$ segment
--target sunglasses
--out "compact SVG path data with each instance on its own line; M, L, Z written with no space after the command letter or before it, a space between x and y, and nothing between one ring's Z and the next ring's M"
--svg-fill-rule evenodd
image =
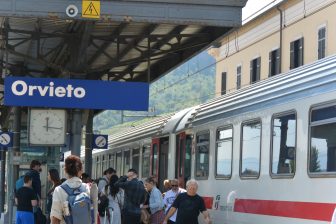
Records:
M170 185L173 187L178 187L178 185Z

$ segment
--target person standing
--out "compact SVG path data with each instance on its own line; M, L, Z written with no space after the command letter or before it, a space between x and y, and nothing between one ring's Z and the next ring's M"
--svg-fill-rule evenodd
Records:
M37 160L32 160L30 166L30 170L28 173L32 178L32 188L37 195L39 201L41 198L41 187L40 172L42 171L41 167L41 163Z
M127 175L125 176L120 177L118 181L116 182L114 186L124 189L125 199L124 207L123 211L123 215L125 219L124 222L128 224L140 224L141 210L140 206L144 201L145 197L144 199L145 192L143 183L138 180L137 177L137 171L134 169L129 169Z
M206 224L210 224L211 222L208 210L206 210L204 201L197 193L198 188L198 184L196 180L191 179L186 184L187 188L187 192L179 194L173 203L172 207L169 209L168 213L165 218L163 224L167 224L170 217L173 216L177 209L176 224L198 224L198 218L200 211L203 215Z
M165 207L165 214L167 214L171 207L172 207L173 203L179 194L187 192L186 191L186 190L182 188L179 187L177 179L173 179L172 181L171 179L171 185L172 189L166 192L166 193L163 200ZM169 218L168 223L169 224L175 224L177 211Z
M15 198L15 202L17 206L16 217L16 224L30 224L34 223L34 220L33 207L37 205L37 197L35 192L33 191L32 186L32 178L30 175L26 174L24 177L24 186L19 189L16 193Z
M145 186L146 190L150 193L149 203L148 207L149 205L151 215L150 220L151 220L151 224L161 224L164 218L163 205L164 207L163 201L162 194L158 188L156 186L154 179L151 177L150 177L145 180Z
M64 218L67 212L69 212L68 201L69 196L65 190L63 185L66 185L72 189L77 189L83 188L85 189L84 193L89 196L93 205L93 209L95 210L94 206L97 204L97 196L92 193L88 184L82 183L80 177L82 173L82 163L79 157L74 155L69 155L65 160L65 167L64 169L67 176L67 180L61 185L56 187L53 194L53 198L51 210L50 214L51 222L53 224L65 224ZM93 218L90 214L82 214L88 216L90 215L91 217L87 219L87 222L80 224L91 224ZM93 220L97 223L96 219Z
M104 192L106 186L109 184L111 176L116 174L116 173L115 169L114 169L110 167L111 168L109 168L103 172L103 177L99 178L98 185L98 193Z
M49 215L51 210L53 194L56 187L60 185L61 183L58 171L55 169L50 169L48 172L48 179L52 184L52 186L47 193L47 201L46 208L47 222L48 224L51 223L50 217Z
M108 207L112 209L113 213L113 215L111 214L109 214L110 218L110 223L117 224L121 224L121 211L123 207L124 203L124 191L118 187L115 186L115 184L118 180L118 176L116 175L112 175L110 181L109 186L107 190L106 195L108 195L109 203Z

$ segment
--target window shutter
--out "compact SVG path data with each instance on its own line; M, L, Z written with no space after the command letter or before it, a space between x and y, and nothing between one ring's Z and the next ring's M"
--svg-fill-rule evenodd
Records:
M278 49L275 51L275 55L276 59L274 65L275 63L275 71L274 75L275 75L280 73L280 65L281 67L280 62L280 49Z
M222 72L222 82L221 91L221 95L225 95L226 93L226 85L227 73L226 72Z
M269 76L270 78L273 74L272 73L273 66L272 65L272 56L273 52L272 50L269 54Z
M257 60L256 77L256 81L259 81L260 79L260 72L261 66L260 68L261 64L261 57L258 57Z
M295 59L294 56L295 58L294 51L294 41L290 43L290 69L293 69L295 65L294 64Z
M304 62L304 39L302 38L300 39L299 40L299 50L298 57L299 55L298 62L298 66L302 66Z
M254 83L253 82L253 60L251 60L250 63L250 84Z

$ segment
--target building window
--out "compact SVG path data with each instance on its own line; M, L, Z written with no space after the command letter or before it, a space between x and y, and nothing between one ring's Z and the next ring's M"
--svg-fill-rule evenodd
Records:
M241 87L241 68L242 70L241 66L237 66L237 84L236 82L237 86L237 89L240 89Z
M222 81L221 84L221 95L225 95L226 93L227 78L227 74L226 72L222 72L221 81Z
M304 46L304 41L303 37L299 39L290 43L290 69L293 69L303 65L304 57L304 50L303 52Z
M260 163L261 141L261 121L251 121L253 122L246 123L242 125L242 134L241 153L240 176L246 178L258 178L260 171Z
M289 114L286 114L278 116L273 117L272 124L273 124L272 131L272 148L271 165L272 175L294 175L295 169L296 142L296 116L293 112Z
M325 27L318 29L318 59L321 59L325 57L325 53L326 39L326 29Z
M252 84L260 80L260 66L261 58L259 57L255 59L250 61L250 78L251 82L250 83Z
M196 141L196 178L199 179L207 179L209 174L209 153L210 135L208 131L207 133L205 133L197 134Z
M230 178L231 176L232 164L232 147L233 135L232 126L223 128L217 130L216 145L216 174L215 172L216 177L223 178Z
M269 77L276 75L280 73L280 49L278 49L271 51L269 54Z
M309 170L310 174L327 173L331 173L336 174L336 146L335 142L336 130L336 105L323 106L325 107L316 108L311 111L310 124L310 141L309 164Z

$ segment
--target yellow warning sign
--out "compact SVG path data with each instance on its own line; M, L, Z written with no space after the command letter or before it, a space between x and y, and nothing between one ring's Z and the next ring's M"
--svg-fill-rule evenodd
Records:
M87 1L83 0L82 3L82 17L85 18L100 18L100 1Z

